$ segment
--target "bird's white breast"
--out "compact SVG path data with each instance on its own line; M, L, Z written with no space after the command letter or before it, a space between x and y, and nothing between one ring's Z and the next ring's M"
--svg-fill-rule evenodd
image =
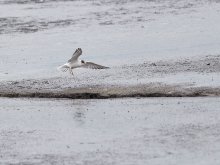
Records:
M80 67L81 65L81 61L77 60L69 63L68 62L68 66L72 68Z

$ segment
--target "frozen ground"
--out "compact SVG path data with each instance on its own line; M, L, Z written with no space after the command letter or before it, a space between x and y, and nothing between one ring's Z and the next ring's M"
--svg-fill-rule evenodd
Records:
M147 164L156 165L160 164L175 165L184 165L188 164L201 165L218 165L220 162L220 127L219 116L220 98L169 98L125 99L91 100L70 100L26 99L7 99L1 98L0 114L0 164L11 164L15 165L22 164L52 164L56 165L63 164L72 164L83 165L87 164L106 165L143 165Z

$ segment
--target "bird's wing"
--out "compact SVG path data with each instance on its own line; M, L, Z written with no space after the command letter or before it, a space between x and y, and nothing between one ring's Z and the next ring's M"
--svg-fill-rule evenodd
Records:
M76 50L73 54L71 59L68 60L68 62L70 62L78 59L78 57L82 54L82 50L83 49L80 48L76 49Z
M92 69L107 69L110 67L107 67L93 63L94 62L87 62L83 65L82 66L82 67Z
M64 65L58 67L57 70L65 72L69 69L69 65L68 67L65 63Z

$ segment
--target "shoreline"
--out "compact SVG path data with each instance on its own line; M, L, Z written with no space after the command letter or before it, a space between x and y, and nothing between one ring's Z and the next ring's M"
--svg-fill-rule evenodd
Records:
M0 97L14 97L59 98L84 99L104 99L113 98L136 97L191 97L214 96L220 96L220 55L215 56L208 56L191 60L187 59L179 59L175 61L158 61L154 63L150 62L146 62L138 64L114 67L107 70L76 70L74 77L65 77L65 74L59 77L50 77L46 79L25 79L18 81L0 81Z
M113 98L136 97L191 97L214 96L220 96L220 86L218 82L220 81L220 55L213 56L215 55L191 60L187 59L179 59L175 61L158 61L154 63L150 62L145 62L138 64L114 67L107 70L83 70L77 69L73 78L64 74L59 77L53 77L45 79L26 79L18 81L0 81L0 97L14 97L59 98L84 99L102 99Z
M94 87L84 88L66 89L59 91L39 91L35 90L29 91L30 90L24 91L26 90L16 91L0 91L0 97L19 98L19 97L40 98L58 98L81 99L104 99L119 98L150 97L195 97L220 96L220 88L206 87L193 87L187 88L179 86L175 86L158 84L157 85L147 84L149 85L135 86L119 86L104 88L106 87Z

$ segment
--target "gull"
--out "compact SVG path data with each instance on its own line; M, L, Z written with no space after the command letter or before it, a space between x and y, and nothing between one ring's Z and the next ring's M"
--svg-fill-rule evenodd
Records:
M80 68L100 69L106 69L110 67L107 67L93 63L94 62L86 62L83 60L79 60L79 56L82 55L82 49L80 48L78 48L73 54L71 59L67 60L69 61L63 65L59 66L57 69L62 71L65 72L68 70L69 70L70 74L74 75L73 74L72 68L73 69L82 67Z

